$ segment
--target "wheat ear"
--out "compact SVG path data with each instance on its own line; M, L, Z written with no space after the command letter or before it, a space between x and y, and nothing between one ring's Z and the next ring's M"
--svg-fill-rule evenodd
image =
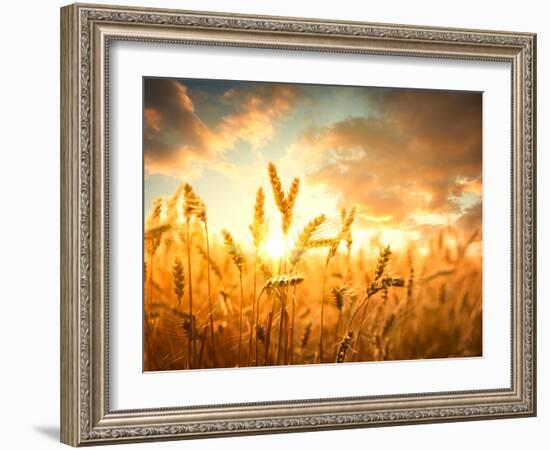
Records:
M294 208L299 191L300 181L298 178L294 178L285 199L285 209L283 215L283 233L284 235L288 234L292 221L293 214Z
M333 300L334 305L337 309L338 313L338 319L336 324L335 333L335 339L338 339L339 332L342 320L342 313L344 305L344 299L346 292L345 287L334 287L331 292Z
M290 261L291 269L294 269L299 262L303 254L309 249L314 248L313 242L312 238L314 234L325 221L327 217L323 214L322 214L309 221L304 228L300 232L296 241L296 243L290 257Z
M351 347L351 345L353 338L353 331L349 331L347 335L341 341L337 350L336 361L336 363L341 363L345 362L346 354Z
M184 268L179 258L176 258L172 267L173 286L176 297L176 305L178 312L180 309L181 300L184 294L185 285L185 281Z
M282 189L282 185L279 177L277 171L276 166L271 162L269 162L268 167L268 173L270 182L272 189L275 202L281 214L284 215L286 208L285 194Z

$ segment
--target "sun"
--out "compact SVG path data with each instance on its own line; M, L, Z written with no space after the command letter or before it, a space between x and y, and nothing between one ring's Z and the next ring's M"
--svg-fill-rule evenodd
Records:
M271 232L268 237L265 244L265 251L268 257L275 259L279 259L285 255L285 240L281 232Z

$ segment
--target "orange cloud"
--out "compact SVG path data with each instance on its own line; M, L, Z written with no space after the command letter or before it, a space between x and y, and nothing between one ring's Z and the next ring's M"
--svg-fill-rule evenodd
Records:
M403 226L414 223L413 216L420 214L461 215L461 205L453 198L467 192L481 195L482 132L481 94L450 92L394 89L384 91L374 96L373 115L366 117L353 117L326 127L310 129L290 150L292 159L302 157L309 170L307 181L314 184L321 184L337 191L346 204L358 204L366 217L391 219L383 223Z
M234 148L239 141L246 141L254 152L274 136L276 123L282 116L290 111L297 97L296 90L288 86L274 85L260 85L255 89L244 90L230 89L223 94L221 101L232 107L233 112L222 117L216 124L208 126L197 116L193 102L185 86L178 81L161 79L147 79L145 90L144 131L145 171L150 174L163 174L180 177L199 173L205 164L227 173L234 172L235 168L223 160L224 153Z
M159 79L147 79L146 83L144 117L144 152L145 166L147 173L160 173L175 174L188 167L191 162L196 160L205 161L212 161L216 159L216 149L208 145L213 137L212 133L206 125L195 115L193 103L188 95L186 87L175 81Z
M482 205L480 201L470 208L466 210L462 216L457 220L457 225L461 228L470 231L481 230L482 224Z

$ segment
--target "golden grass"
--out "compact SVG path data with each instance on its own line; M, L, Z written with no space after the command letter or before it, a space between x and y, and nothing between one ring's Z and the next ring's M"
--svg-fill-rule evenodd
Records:
M368 361L477 356L482 354L482 334L481 261L478 231L465 234L449 227L419 243L397 251L376 241L358 243L352 239L357 210L353 207L342 209L336 230L331 229L324 213L314 217L297 232L295 242L276 262L264 250L267 236L266 201L273 201L281 216L282 232L287 246L301 181L294 179L285 194L275 165L270 163L267 172L273 195L272 200L266 198L261 188L257 191L249 228L251 246L236 241L229 230L209 234L206 204L189 184L183 183L170 198L155 200L145 224L144 299L144 363L146 371Z

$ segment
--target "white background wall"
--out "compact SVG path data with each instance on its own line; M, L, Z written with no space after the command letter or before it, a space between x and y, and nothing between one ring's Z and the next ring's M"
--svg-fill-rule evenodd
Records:
M59 386L59 47L59 1L27 1L2 4L0 91L0 162L1 219L0 224L0 383L1 447L8 449L58 449ZM464 0L460 2L406 1L363 2L344 0L330 2L285 0L226 0L146 1L132 0L132 5L381 22L527 31L538 32L538 85L539 255L539 333L539 416L535 418L311 433L150 444L142 444L139 448L237 449L306 448L336 448L343 445L390 449L400 447L432 449L497 448L547 448L542 440L549 435L548 349L546 344L550 337L545 321L549 320L548 287L543 283L550 267L540 256L549 251L549 239L543 230L549 229L549 209L543 205L544 192L550 192L550 180L545 175L549 162L547 148L549 144L545 126L550 119L550 96L545 80L550 79L550 35L545 2L476 1Z

